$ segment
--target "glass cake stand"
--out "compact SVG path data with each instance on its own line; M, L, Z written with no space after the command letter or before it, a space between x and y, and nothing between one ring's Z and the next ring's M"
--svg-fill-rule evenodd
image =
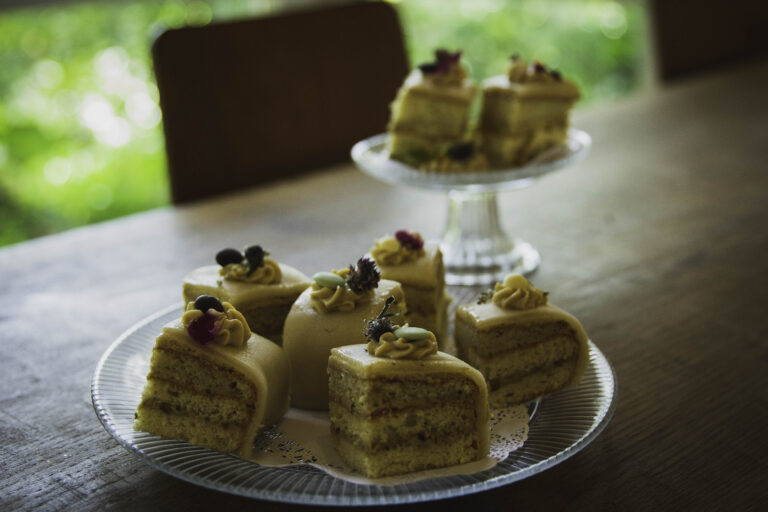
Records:
M539 253L532 245L518 238L507 235L500 221L497 199L497 192L524 188L532 184L537 178L575 163L588 155L592 139L585 131L569 128L566 143L551 148L523 166L512 168L477 172L445 173L425 172L389 158L387 147L388 134L379 134L358 142L351 150L352 159L363 172L384 182L430 190L447 192L448 204L445 225L440 244L443 253L446 272L446 282L451 285L486 285L502 279L508 273L530 274L537 268L541 260Z

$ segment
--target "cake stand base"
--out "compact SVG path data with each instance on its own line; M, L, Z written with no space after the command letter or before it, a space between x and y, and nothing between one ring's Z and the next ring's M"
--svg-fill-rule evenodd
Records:
M488 191L461 191L455 190L448 193L448 209L445 228L440 245L446 270L446 283L450 285L489 285L502 280L509 273L529 274L537 268L541 260L539 253L532 245L518 238L510 238L500 225L496 193Z

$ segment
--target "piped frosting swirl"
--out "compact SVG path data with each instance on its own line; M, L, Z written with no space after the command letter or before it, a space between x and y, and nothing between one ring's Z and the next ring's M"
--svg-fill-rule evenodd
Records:
M263 265L253 271L247 263L231 263L226 265L219 269L219 274L225 279L235 281L240 281L259 284L276 284L281 282L282 278L282 273L278 263L270 258L264 258Z
M510 60L507 71L507 75L510 82L521 83L542 83L561 82L562 78L559 72L551 70L539 62L535 61L529 65L525 60L517 56L513 56Z
M435 58L434 62L426 63L419 66L421 72L425 81L439 87L454 87L461 86L467 77L467 70L460 61L462 51L454 52L450 52L444 49L437 49L435 52Z
M511 274L506 277L503 283L496 283L492 297L492 301L499 307L512 310L524 310L536 308L547 304L547 293L535 287L523 276L519 274Z
M223 313L212 308L202 311L195 306L195 302L189 302L185 307L185 311L182 316L181 321L192 338L200 344L205 345L212 343L221 346L241 346L247 342L251 335L250 329L243 315L229 303L225 301L221 303L223 307Z
M424 256L425 252L423 246L417 249L409 247L400 242L396 237L388 236L379 239L375 241L375 245L370 252L377 264L387 266L394 266L418 259L420 257Z
M357 302L369 292L361 293L357 293L353 291L345 284L339 284L334 288L322 285L315 281L312 285L312 289L310 293L310 303L313 309L320 313L326 313L334 311L346 312L354 310ZM351 272L349 268L340 270L333 270L333 274L335 274L346 280Z
M367 345L368 354L378 357L394 359L421 359L438 352L438 344L436 338L432 332L424 330L417 329L424 332L423 337L417 339L406 339L398 331L411 329L416 330L407 326L397 329L393 332L386 332L380 335L378 339L369 341Z

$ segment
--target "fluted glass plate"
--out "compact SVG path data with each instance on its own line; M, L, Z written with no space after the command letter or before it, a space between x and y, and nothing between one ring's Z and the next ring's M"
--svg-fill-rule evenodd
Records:
M201 486L238 495L273 501L322 505L380 505L433 500L478 492L514 482L554 466L581 450L601 432L611 417L615 406L616 379L612 367L597 347L590 341L590 364L579 386L549 395L540 401L529 427L528 439L522 447L491 469L470 475L459 475L390 486L354 484L334 477L310 465L300 464L278 467L266 467L238 457L132 430L133 418L146 380L152 348L163 325L180 317L183 306L179 303L141 321L118 338L100 359L92 381L91 392L94 409L103 426L119 443L151 466L166 473Z
M372 136L356 143L351 150L351 158L364 173L387 183L405 185L434 190L496 191L524 188L537 178L570 165L584 158L589 152L591 145L591 137L584 131L569 127L566 141L545 151L523 165L511 168L469 172L428 172L414 168L402 162L391 159L387 147L388 134L384 133Z

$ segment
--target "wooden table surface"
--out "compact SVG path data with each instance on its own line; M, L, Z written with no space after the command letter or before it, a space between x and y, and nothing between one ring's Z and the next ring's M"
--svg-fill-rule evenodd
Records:
M764 508L768 492L768 138L767 64L759 64L701 78L662 91L576 114L574 124L593 135L593 153L579 164L539 180L532 188L499 195L505 228L538 246L544 262L531 279L560 305L576 315L616 369L619 393L616 414L603 433L580 453L545 472L516 483L469 496L401 507L437 510L451 504L481 509L656 510L735 510ZM180 280L191 268L210 263L218 248L259 243L270 249L277 259L311 273L349 264L367 249L374 238L405 226L433 237L440 235L446 200L443 195L382 185L349 166L191 207L161 209L0 249L0 510L217 509L297 510L304 507L246 499L198 487L154 470L119 446L101 426L91 407L89 386L98 359L120 333L150 314L180 300Z

